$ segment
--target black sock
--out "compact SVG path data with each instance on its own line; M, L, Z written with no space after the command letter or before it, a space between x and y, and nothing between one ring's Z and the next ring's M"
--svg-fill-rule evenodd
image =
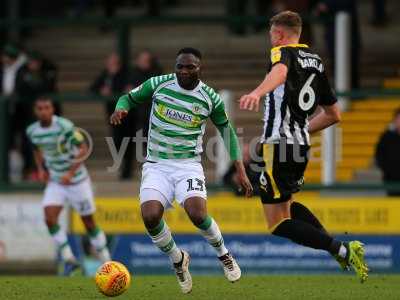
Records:
M307 223L320 230L327 234L328 234L327 230L326 230L314 214L305 206L300 203L296 202L293 202L290 207L292 220L293 219L300 220Z
M290 239L292 241L298 244L312 248L317 249L325 250L329 252L333 255L338 254L340 247L342 243L339 241L333 239L332 237L311 225L307 223L300 220L292 219L287 219L278 225L272 233L274 235Z

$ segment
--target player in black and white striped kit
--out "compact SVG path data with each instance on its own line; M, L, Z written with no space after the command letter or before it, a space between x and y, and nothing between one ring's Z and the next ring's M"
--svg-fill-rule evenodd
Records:
M305 44L290 44L276 47L271 50L271 61L269 71L277 64L284 64L288 69L286 82L280 85L274 90L270 92L266 95L265 108L265 122L262 142L269 143L274 143L282 138L286 138L286 143L291 144L297 143L301 145L310 145L308 117L313 113L318 105L331 106L337 102L336 97L330 86L324 70L324 66L320 57L316 54Z
M310 145L310 134L324 129L340 121L340 112L335 95L330 86L324 70L324 66L320 57L305 44L299 44L302 25L302 20L297 13L286 11L274 16L271 20L270 35L272 46L269 71L264 80L258 87L249 94L241 97L240 102L240 109L258 110L261 97L266 95L265 102L264 129L261 141L263 145L264 170L260 177L260 193L269 229L272 234L289 239L296 243L313 248L328 251L339 263L343 269L353 268L362 282L366 280L368 275L368 269L364 259L364 249L363 244L357 241L343 242L337 240L330 236L313 213L300 203L294 201L293 194L299 191L304 181L303 177L307 164ZM309 120L316 110L318 106L322 110Z

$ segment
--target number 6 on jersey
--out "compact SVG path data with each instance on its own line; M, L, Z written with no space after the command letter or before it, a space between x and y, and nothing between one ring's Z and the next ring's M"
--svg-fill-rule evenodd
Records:
M311 88L311 84L316 75L317 74L313 73L309 77L300 91L299 96L299 104L300 108L304 111L306 111L310 110L313 106L315 102L315 93L312 87ZM307 94L308 95L308 99L306 102L305 100Z

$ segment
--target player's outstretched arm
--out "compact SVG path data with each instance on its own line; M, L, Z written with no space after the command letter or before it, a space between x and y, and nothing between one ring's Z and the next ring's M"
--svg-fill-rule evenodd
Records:
M260 98L270 92L274 90L279 86L285 82L287 77L288 69L286 65L282 63L278 63L273 66L271 70L266 76L263 82L255 89L249 94L242 96L239 101L240 103L240 109L244 110L257 111L259 110L259 106Z
M237 136L234 129L228 120L226 124L220 125L215 124L222 137L224 141L224 144L229 154L231 159L233 162L238 176L239 188L244 190L247 197L251 196L253 192L253 188L247 175L245 169L242 159L242 156Z
M310 120L309 124L309 128L308 130L310 134L320 131L336 123L340 122L341 118L341 115L338 103L337 102L331 105L326 105L320 106L322 109L317 115Z
M245 190L245 193L247 197L251 196L253 192L253 188L247 176L244 165L242 159L242 155L239 144L237 136L234 129L231 124L226 114L223 102L218 98L218 104L214 108L212 112L210 117L212 121L220 133L230 157L234 164L238 175L238 179L240 188Z
M134 108L138 105L147 101L151 101L153 92L154 92L153 86L151 83L151 78L142 84L131 91L127 94L122 96L118 99L114 113L110 116L110 123L113 125L117 125L121 124L122 120L128 115L129 110Z
M235 160L234 163L237 174L237 179L240 185L239 190L240 190L244 189L246 197L251 197L253 194L253 187L249 179L245 170L245 167L242 160Z

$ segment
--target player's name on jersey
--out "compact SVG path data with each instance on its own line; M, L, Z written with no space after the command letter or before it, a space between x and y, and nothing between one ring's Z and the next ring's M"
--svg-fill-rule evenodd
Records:
M373 197L369 198L323 198L306 196L306 200L300 202L308 205L330 231L336 234L400 234L400 200L396 201ZM218 222L223 232L235 234L263 234L267 232L261 204L257 198L250 200L242 198L237 198L229 194L219 194L208 199L208 211ZM100 198L96 200L98 209L95 216L103 229L108 233L145 233L139 209L139 203L138 199L120 198L116 199L108 198ZM166 220L175 233L196 233L197 229L191 224L184 211L180 207L167 211ZM84 233L84 229L78 215L72 214L71 231L75 233Z
M297 59L302 68L314 68L318 70L318 71L322 73L324 69L324 67L321 61L317 59L313 58L303 58L298 57Z

